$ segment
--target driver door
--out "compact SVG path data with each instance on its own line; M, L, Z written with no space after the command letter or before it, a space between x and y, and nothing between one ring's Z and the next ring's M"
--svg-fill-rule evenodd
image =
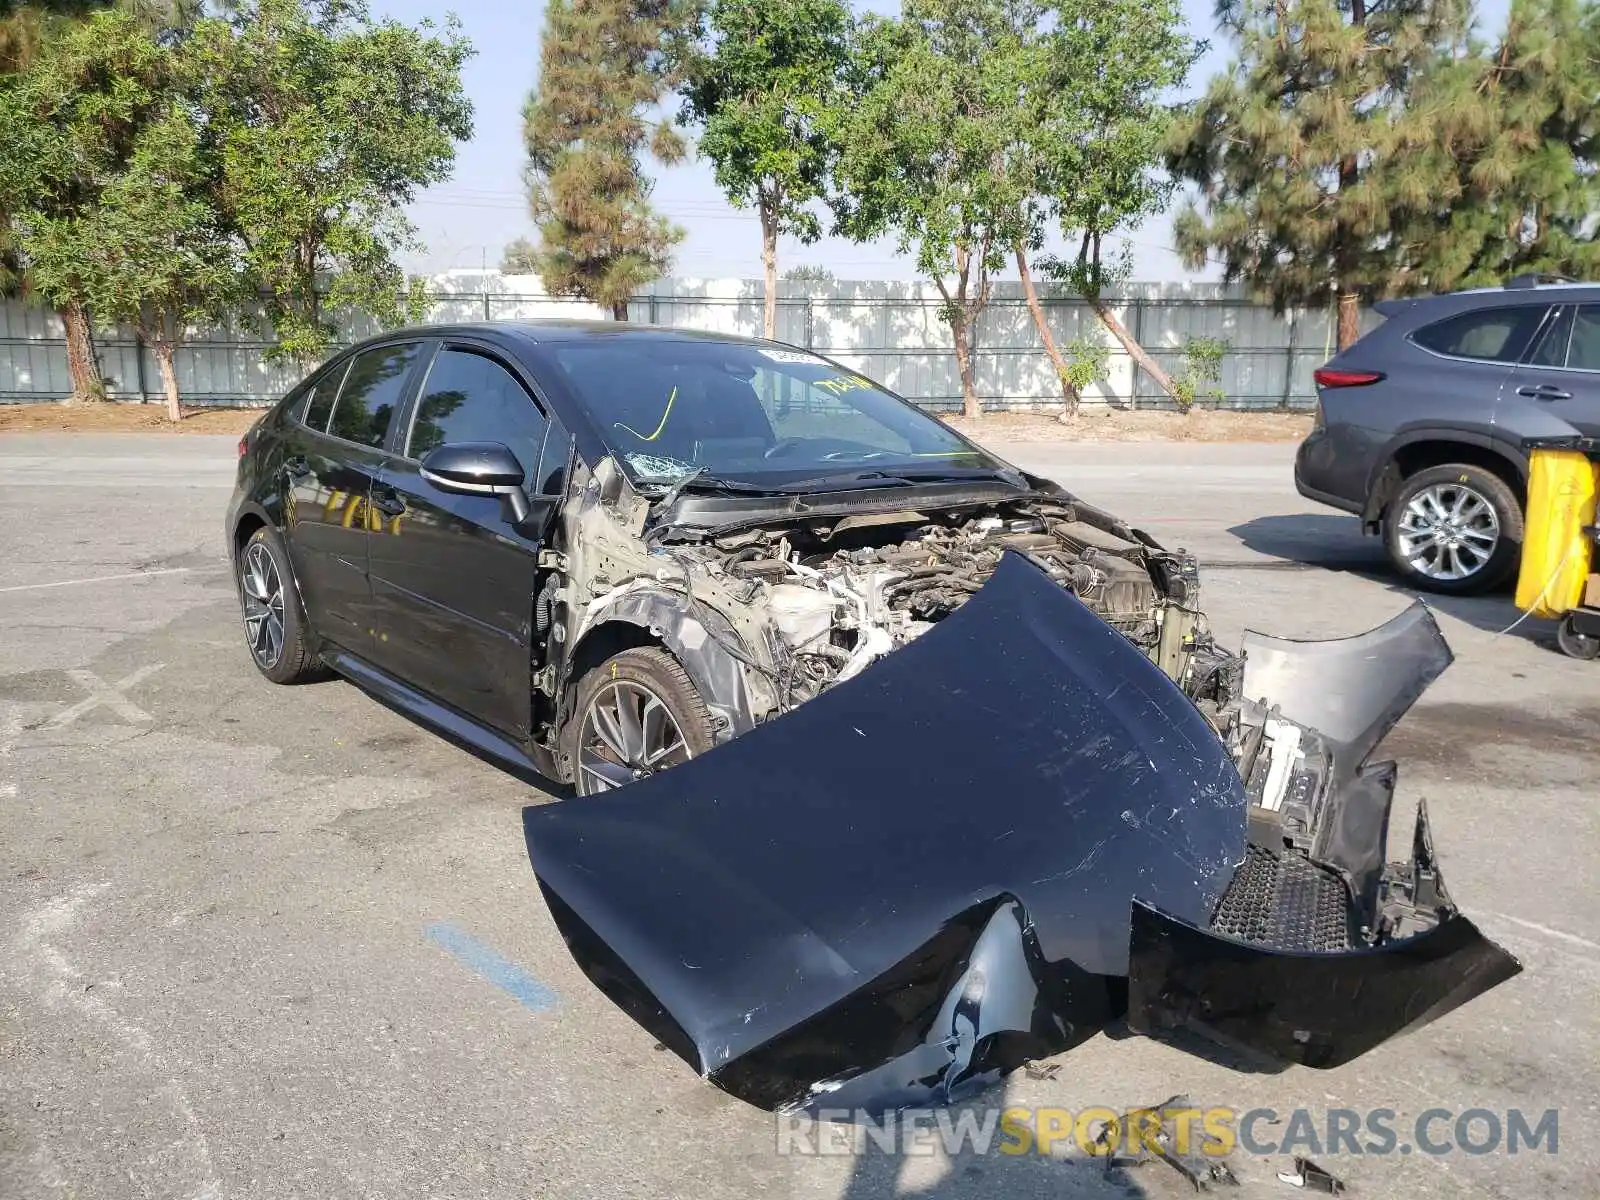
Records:
M442 342L420 387L410 427L374 483L368 560L378 627L371 654L378 666L452 707L515 738L529 735L532 616L544 526L515 522L503 497L446 492L422 477L419 459L442 444L496 441L510 448L524 471L526 493L536 513L552 514L563 486L568 440L508 365L487 350L468 343Z

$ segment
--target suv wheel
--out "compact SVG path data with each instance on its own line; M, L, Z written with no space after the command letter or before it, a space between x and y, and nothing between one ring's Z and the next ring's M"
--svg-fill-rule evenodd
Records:
M578 795L595 795L679 764L712 748L714 727L711 714L681 665L665 649L635 648L621 652L589 671L579 683L572 716L566 726L563 747Z
M1387 554L1412 585L1435 592L1461 595L1485 592L1503 584L1517 566L1523 535L1523 514L1516 496L1502 479L1484 468L1467 464L1447 464L1421 471L1407 478L1385 513L1384 529Z

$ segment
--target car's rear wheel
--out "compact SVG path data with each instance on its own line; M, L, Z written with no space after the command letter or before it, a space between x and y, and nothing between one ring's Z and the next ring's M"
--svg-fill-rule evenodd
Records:
M564 750L578 795L597 794L675 766L709 750L713 744L714 723L709 710L681 665L665 650L649 647L628 649L599 664L579 681L571 718L567 724Z
M321 673L314 655L310 652L308 633L281 538L267 525L256 529L239 552L237 563L239 591L247 645L257 669L274 683L291 684L315 678Z
M1396 568L1414 585L1425 590L1458 595L1482 593L1504 584L1517 565L1523 537L1523 513L1517 497L1503 479L1484 468L1468 464L1448 464L1420 471L1408 477L1387 509L1384 522L1386 549Z

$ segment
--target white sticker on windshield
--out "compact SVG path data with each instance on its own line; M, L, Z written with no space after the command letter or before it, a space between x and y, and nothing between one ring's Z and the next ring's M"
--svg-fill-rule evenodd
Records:
M799 351L754 347L758 352L776 362L796 364L828 366L826 362L814 355Z

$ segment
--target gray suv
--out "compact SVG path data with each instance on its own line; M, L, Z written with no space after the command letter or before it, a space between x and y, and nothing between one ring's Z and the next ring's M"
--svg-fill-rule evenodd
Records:
M1367 532L1381 533L1390 559L1412 585L1457 595L1487 591L1505 582L1515 570L1521 548L1528 462L1521 445L1528 437L1600 435L1600 284L1548 283L1522 276L1503 287L1379 303L1373 307L1387 320L1314 373L1319 401L1314 429L1296 452L1295 479L1300 494L1359 516Z

